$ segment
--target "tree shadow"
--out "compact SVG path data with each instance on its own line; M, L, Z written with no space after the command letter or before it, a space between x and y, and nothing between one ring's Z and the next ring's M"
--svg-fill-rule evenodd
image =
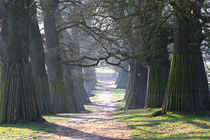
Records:
M108 137L98 135L84 132L76 129L71 128L64 126L63 126L56 124L50 124L54 127L58 129L56 130L60 130L56 132L53 133L59 136L63 136L71 138L82 138L92 140L123 140L121 139L116 139Z
M61 117L71 119L72 118L84 120L98 120L102 121L111 120L109 119L105 119L94 117L85 117L84 115L84 117L80 115L74 114L76 115L68 115L62 114L58 114L54 116L57 117Z
M82 139L81 138L85 139L88 138L90 140L122 140L120 139L116 139L108 137L102 136L95 134L87 133L79 130L64 126L53 123L48 122L44 121L45 122L27 122L19 124L6 124L0 125L2 127L20 128L21 129L29 129L37 132L38 133L54 134L58 136L62 136L72 138L78 139L78 138ZM38 136L41 137L43 136Z

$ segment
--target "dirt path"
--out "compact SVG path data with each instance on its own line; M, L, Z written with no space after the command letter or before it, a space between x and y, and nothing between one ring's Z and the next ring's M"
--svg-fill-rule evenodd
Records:
M42 138L42 140L75 140L117 140L130 139L129 135L129 131L126 127L124 122L117 121L112 119L112 114L116 109L113 102L112 101L112 96L110 93L110 89L114 88L114 83L112 82L102 82L104 83L100 83L96 89L101 91L99 96L96 100L91 106L94 110L93 113L89 113L65 115L62 117L66 117L69 118L69 121L60 123L56 123L55 126L57 130L57 132L53 134L47 134L52 137L50 138Z

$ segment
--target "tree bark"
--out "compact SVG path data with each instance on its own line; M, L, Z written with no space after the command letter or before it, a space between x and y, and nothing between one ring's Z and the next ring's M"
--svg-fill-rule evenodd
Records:
M147 81L147 75L148 73L146 68L142 65L140 60L135 60L134 65L134 70L131 76L132 81L131 82L131 87L129 95L127 100L126 103L125 109L129 110L130 109L135 109L144 108L145 104L146 91Z
M116 82L117 86L116 88L119 89L126 89L126 88L128 81L128 73L124 70L121 68L119 70L119 74ZM128 63L126 62L124 62L123 67L128 70Z
M171 111L192 113L197 112L210 110L210 96L208 84L203 61L200 49L201 43L203 41L202 30L199 19L201 12L201 8L198 3L195 1L192 2L180 3L184 6L193 10L193 14L191 11L181 11L178 9L176 9L178 5L175 4L174 7L176 11L174 14L175 18L176 26L174 29L175 49L175 53L172 59L171 67L169 77L162 109L163 109L163 112Z
M67 107L65 103L67 102L66 99L67 99L64 91L63 74L63 69L62 58L60 57L59 46L59 41L58 34L56 30L56 21L55 17L57 8L58 8L58 4L56 0L40 0L43 9L44 17L44 25L46 41L46 61L48 76L49 76L50 92L52 96L53 102L53 109L55 113L65 113L69 111L65 109Z
M168 64L168 66L161 66L153 65L150 67L149 74L148 85L146 106L149 107L156 108L160 108L162 105L165 92L166 86L168 80L169 68L170 68Z
M91 93L95 88L97 82L96 77L95 69L91 67L83 67L84 75L84 86L86 91L89 96L91 95Z
M34 4L32 8L31 12L30 37L30 58L32 67L33 75L35 82L36 91L37 95L38 103L41 113L47 114L51 114L53 111L52 103L52 99L49 90L48 77L46 73L45 63L45 59L44 48L42 42L41 34L40 33L37 19L36 12L36 5Z
M84 111L84 107L82 104L82 106L77 102L76 98L75 91L73 83L72 74L72 69L70 65L64 65L64 78L65 76L64 82L64 86L65 94L68 96L66 96L68 99L67 98L68 102L68 108L69 112L74 113L78 113L82 111L83 109Z
M79 106L83 106L83 105L91 103L89 97L88 98L87 93L84 87L84 81L83 77L82 68L81 66L75 66L72 68L73 72L72 75L74 80L73 80L76 98L78 103L81 105Z
M17 3L12 3L9 1L1 0L0 4L3 11L4 12L3 29L4 53L2 57L3 59L3 68L1 73L0 100L0 123L16 123L22 121L37 121L42 119L39 109L36 97L34 81L32 74L31 66L29 60L29 30L30 20L29 9L25 8L26 6L24 0L20 0L17 6Z

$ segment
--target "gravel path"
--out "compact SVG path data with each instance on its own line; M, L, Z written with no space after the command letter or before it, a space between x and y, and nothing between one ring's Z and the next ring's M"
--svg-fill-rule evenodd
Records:
M97 90L101 90L99 97L91 105L94 110L93 113L86 113L76 114L64 115L61 117L66 117L70 120L66 122L62 122L54 124L57 130L58 131L52 134L48 134L41 138L41 140L126 140L130 139L129 135L129 131L126 127L126 123L118 121L112 119L112 114L116 109L113 102L112 101L112 96L110 93L110 89L114 88L115 87L114 82L101 82L97 88ZM52 138L47 138L45 137L49 136Z

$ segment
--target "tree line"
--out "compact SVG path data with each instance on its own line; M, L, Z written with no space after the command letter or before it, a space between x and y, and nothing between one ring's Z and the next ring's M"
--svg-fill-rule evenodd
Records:
M0 46L1 64L0 101L0 123L14 123L27 120L32 121L42 120L41 114L79 112L84 109L84 104L90 103L88 96L94 88L96 84L96 80L95 72L93 67L99 65L102 61L108 64L119 67L118 88L126 88L126 104L125 109L134 109L147 107L162 108L163 113L170 111L185 113L193 113L210 111L210 96L208 83L204 65L204 59L208 61L209 49L209 18L210 4L208 0L195 1L183 0L119 0L115 1L111 0L41 0L37 1L29 0L0 0ZM87 82L84 75L89 75Z

